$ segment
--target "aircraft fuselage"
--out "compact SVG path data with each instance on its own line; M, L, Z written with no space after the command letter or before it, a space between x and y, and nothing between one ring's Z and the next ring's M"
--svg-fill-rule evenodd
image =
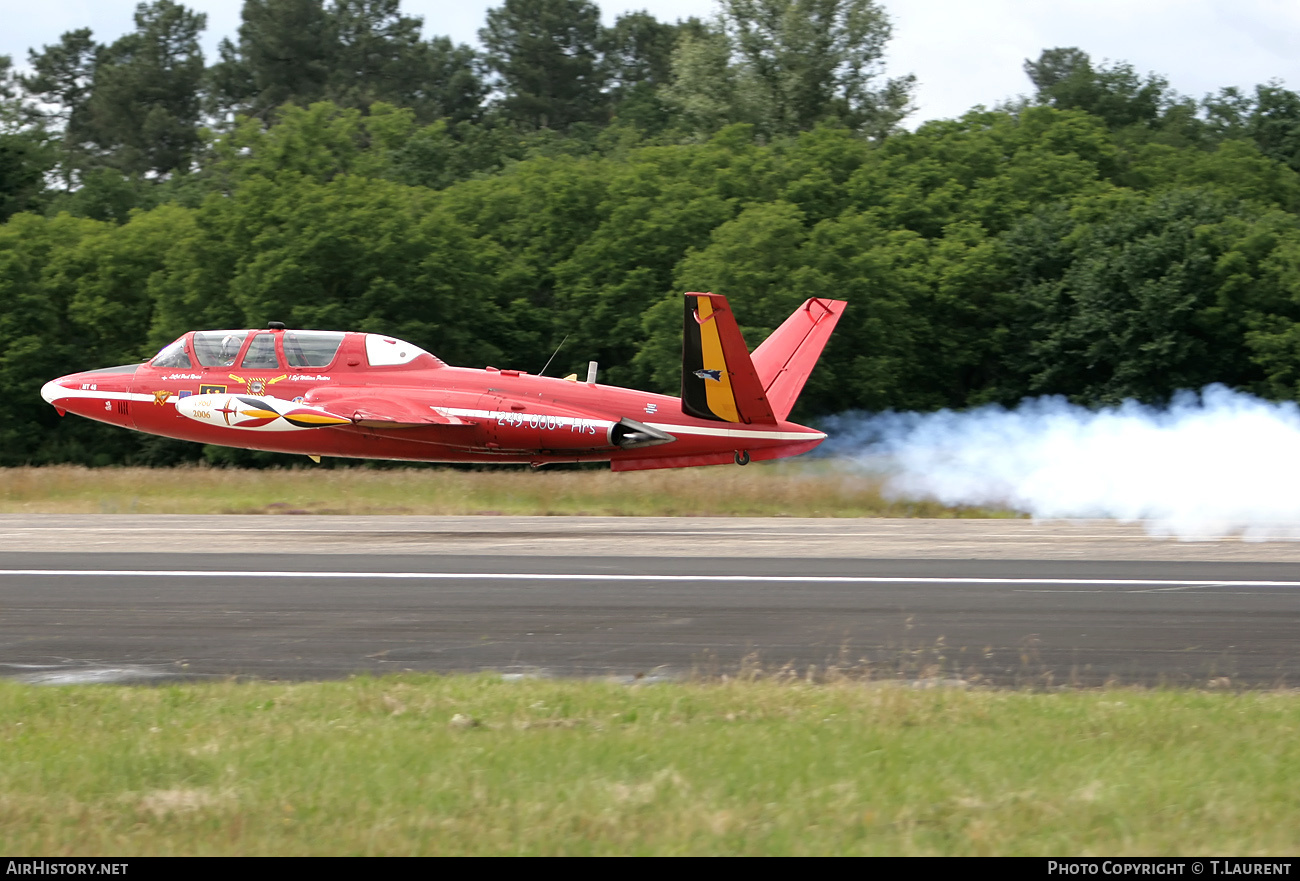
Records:
M75 373L47 384L42 395L62 411L130 429L192 442L304 455L420 461L548 464L560 462L610 461L615 470L730 463L739 455L758 460L796 455L816 447L825 434L784 420L770 427L723 423L683 415L679 398L616 387L489 368L482 370L433 365L368 366L361 334L348 334L333 363L323 368L238 369L233 366L162 368L148 364ZM244 408L240 399L270 398L307 405L350 418L350 423L288 431L248 428L222 421L221 409ZM673 436L672 442L626 449L619 446L618 425L629 419ZM383 415L392 401L401 401L402 411L455 421L387 427L380 421L354 419L358 411ZM203 398L212 404L203 419L195 418L192 404Z
M543 464L608 460L615 471L748 462L797 455L815 447L826 435L785 419L846 304L841 301L809 299L750 356L724 296L688 293L685 301L681 398L565 378L538 377L513 369L451 367L415 345L379 334L289 330L274 322L268 330L195 331L183 335L147 363L75 373L46 383L41 396L59 410L130 429L192 442L311 456L420 461Z

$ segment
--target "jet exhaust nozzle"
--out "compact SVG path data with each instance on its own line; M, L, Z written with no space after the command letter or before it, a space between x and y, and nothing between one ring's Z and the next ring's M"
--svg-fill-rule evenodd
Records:
M677 438L661 430L624 417L610 429L610 440L613 445L623 449L634 449L659 445L674 442Z

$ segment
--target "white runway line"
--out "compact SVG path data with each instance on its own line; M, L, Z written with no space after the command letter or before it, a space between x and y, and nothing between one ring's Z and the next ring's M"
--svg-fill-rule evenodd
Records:
M964 585L1078 585L1180 589L1202 587L1300 587L1300 581L1252 580L1128 579L1102 578L897 576L755 575L581 574L530 573L518 572L484 573L370 572L315 571L175 570L48 569L0 569L0 577L168 577L172 578L361 579L461 581L466 580L510 580L584 582L691 582L801 584L941 584Z

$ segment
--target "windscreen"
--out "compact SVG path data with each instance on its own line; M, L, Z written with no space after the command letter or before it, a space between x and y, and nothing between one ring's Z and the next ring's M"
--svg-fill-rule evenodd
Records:
M192 367L191 361L185 345L185 338L183 337L170 344L159 352L151 362L153 367L166 368L186 369Z

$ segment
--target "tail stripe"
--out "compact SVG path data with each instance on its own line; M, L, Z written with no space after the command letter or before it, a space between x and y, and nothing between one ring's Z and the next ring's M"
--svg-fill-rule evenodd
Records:
M699 418L734 423L775 425L777 421L768 402L737 324L725 297L713 294L691 293L685 297L682 374L682 409L685 414Z
M708 410L723 421L740 422L727 363L719 336L718 321L711 320L714 316L712 301L700 296L694 314L699 325L703 371L708 372L704 385Z

